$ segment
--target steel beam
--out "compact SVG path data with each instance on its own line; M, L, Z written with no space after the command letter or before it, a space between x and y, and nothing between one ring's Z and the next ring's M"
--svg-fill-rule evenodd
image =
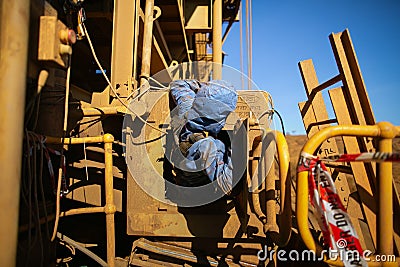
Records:
M213 62L215 63L213 67L213 79L221 79L222 77L222 71L221 67L222 61L222 0L214 0L213 13L213 22L212 39L213 37L212 44L213 44L212 48Z
M135 10L135 5L136 1L130 1L116 0L114 3L113 28L111 62L111 82L114 88L118 88L117 84L119 84L119 92L121 96L128 96L130 87L129 82L131 79L133 71L134 36ZM128 86L124 86L124 84L128 84Z
M154 10L154 0L147 0L145 6L145 14L144 25L143 38L142 57L142 61L140 79L140 85L145 84L146 80L150 75L151 55L152 46L153 32Z
M0 261L2 266L15 266L16 261L20 186L23 136L24 105L25 100L29 28L30 0L15 0L13 1L0 1L0 8L0 112L0 168L1 172L0 179L0 209L3 213L0 217Z
M389 161L380 163L378 173L378 177L377 181L378 187L378 207L377 226L378 230L377 243L377 252L382 255L392 255L394 251L393 250L393 196L392 183L393 179L392 166L392 162ZM392 153L392 139L395 138L398 133L394 126L386 122L377 123L380 127L382 139L379 140L379 152L386 153Z

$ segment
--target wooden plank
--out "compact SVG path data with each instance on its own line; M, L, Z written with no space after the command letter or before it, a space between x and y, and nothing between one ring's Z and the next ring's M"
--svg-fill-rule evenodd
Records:
M312 100L310 108L307 111L308 115L303 118L304 125L306 129L310 128L307 134L309 138L310 137L320 130L330 125L329 124L323 125L315 125L315 127L309 128L310 124L328 120L328 114L326 110L326 106L323 99L321 92L317 92ZM319 84L312 60L310 59L303 61L299 62L299 67L300 71L306 91L308 97L311 95L314 88L318 87ZM334 142L334 146L336 146L336 149L333 149L335 147L331 147L334 152L337 153L337 149L336 142ZM302 112L305 104L300 104L299 107ZM304 120L305 117L308 120Z
M351 120L349 124L365 125L370 124L375 124L369 100L355 54L348 30L334 34L333 32L329 37L339 71L342 75L343 86L343 91L349 113ZM366 138L358 138L359 145L362 152L373 152L375 149L371 140ZM371 163L365 165L368 173L372 178L376 174L375 164L369 164ZM372 187L375 188L375 180L373 180Z
M310 97L312 97L311 106L306 110L304 110L306 105L304 102L299 104L300 109L303 115L303 120L305 128L308 129L308 137L310 137L320 130L329 126L329 124L321 125L317 125L310 128L310 125L315 122L328 121L328 116L325 103L322 94L319 89L317 92L316 89L320 86L318 80L312 60L307 60L299 63L299 66L305 88L310 102ZM354 199L350 198L350 190L347 178L345 174L335 172L333 168L329 168L329 171L333 174L337 175L335 182L335 184L338 189L339 195L343 203L351 216L352 221L358 233L362 233L360 223L358 222L364 218L361 207ZM338 154L338 147L335 139L331 138L322 144L318 154L321 156L329 156ZM367 247L364 235L360 235L360 239L362 247Z
M319 85L319 83L314 67L312 60L309 59L304 61L299 62L299 67L305 89L306 89L308 99L312 93L312 90ZM313 111L312 112L316 120L315 122L329 119L327 113L325 104L321 92L317 92L312 100L312 103L310 107ZM309 137L322 128L325 128L322 126L318 126L317 128L312 129L308 134ZM305 129L307 129L309 125L305 125ZM320 112L316 113L316 110Z
M366 122L364 116L355 86L350 67L347 60L345 51L341 40L342 32L334 34L333 32L329 37L331 44L337 64L339 72L343 74L342 81L343 81L344 89L343 91L346 102L349 109L349 114L351 118L350 124L366 125Z
M329 124L318 124L318 122L329 121L325 103L321 92L316 92L315 90L319 85L318 79L315 70L312 60L310 59L300 62L299 63L299 67L308 97L313 96L310 107L305 112L302 112L303 116L303 122L309 138L322 129L331 125ZM339 189L339 195L344 205L347 206L350 192L346 177L344 174L338 173L335 183ZM318 152L318 155L324 157L336 155L338 154L338 149L335 138L331 138L322 144ZM304 110L306 103L299 103L300 112ZM328 168L331 173L335 173L333 168Z
M365 120L368 125L373 125L376 123L368 95L364 81L358 62L350 35L349 31L347 28L342 34L341 38L343 46L349 66L353 79L354 83L363 112Z
M356 124L360 125L375 124L369 100L355 54L348 30L334 34L329 36L339 71L342 75L344 88L343 92L351 120L348 124ZM360 137L357 138L359 147L361 152L374 152L375 150L372 140L373 139ZM374 163L366 163L364 164L367 174L372 178L371 182L372 190L375 190L376 180L375 182L376 164Z
M114 7L113 22L112 47L111 56L111 74L110 78L112 86L116 89L121 97L125 97L130 93L128 87L123 84L127 84L132 76L133 68L133 59L134 53L133 49L134 45L134 28L135 1L115 1ZM114 92L112 91L109 93L114 97Z
M374 198L374 194L372 189L371 184L368 178L369 177L363 163L361 162L353 162L350 163L356 183L357 189L365 216L365 218L368 224L374 244L376 244L376 204ZM329 91L330 98L337 118L338 123L341 125L347 125L352 124L350 117L349 111L346 107L345 97L342 88L337 88L331 89ZM342 137L347 151L347 153L360 153L360 149L356 137ZM367 245L367 249L373 250Z

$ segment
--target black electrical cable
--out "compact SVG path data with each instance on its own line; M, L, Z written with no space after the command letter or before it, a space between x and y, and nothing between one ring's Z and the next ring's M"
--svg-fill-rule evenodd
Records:
M273 113L276 113L277 114L280 121L283 135L286 136L284 124L283 120L279 112L275 109L273 109Z
M43 179L43 168L44 160L43 162L44 156L44 145L42 140L41 139L40 146L40 169L39 173L40 179L40 191L43 205L43 209L44 213L45 221L46 235L49 240L50 238L49 234L50 236L48 225L48 215L47 211L46 200L44 192Z
M276 109L272 108L272 109L267 110L261 114L258 118L259 121L263 116L268 115L266 114L273 115L275 113L277 114L280 121L283 135L286 136L284 124L282 117L278 111Z
M39 241L40 251L40 266L43 266L43 263L44 253L42 235L41 230L40 215L40 211L38 197L38 189L37 168L37 146L36 142L35 137L32 133L31 135L33 140L33 192L35 209L36 229L35 234L37 237Z
M97 122L103 119L99 118L94 118L96 119L89 120L82 122L77 123L76 127L77 126L80 126L88 124L95 122Z
M37 97L37 102L36 100L37 104L35 116L35 119L33 123L32 129L35 130L36 128L39 116L40 105L41 97L41 93L39 93L39 95Z
M30 152L31 154L30 148L31 150L29 139L28 131L26 130L25 129L26 135L27 148L28 156L27 164L28 170L28 244L27 255L26 259L25 266L29 266L31 250L32 250L32 238L31 234L32 220L31 207L32 209L31 200L31 184L32 176L31 178L32 173L31 171Z
M34 95L27 103L25 109L25 128L27 128L27 126L30 120L33 113L33 109L34 109L36 103L37 95ZM35 90L34 86L30 85L28 89L30 91L28 92ZM38 84L36 83L35 83L33 84Z
M85 122L81 124L78 125L82 125L90 123L90 124L83 129L76 133L71 136L76 136L87 130L91 127L102 121L105 117L101 117L103 118L100 118L88 121L89 122Z
M63 179L62 175L64 171L63 167L64 161L64 150L65 140L67 133L67 124L69 103L70 81L71 61L71 57L69 54L68 59L68 64L66 82L65 103L64 112L64 116L62 136L61 143L62 146L60 156L60 163L58 171L57 181L56 202L56 215L54 224L53 233L51 239L52 243L55 240L60 216L60 201L61 196L60 195L62 183L62 178Z
M139 79L143 79L142 78L148 81L149 81L149 76L141 75L140 74Z
M26 154L24 155L22 180L21 187L21 196L28 210L28 240L26 252L25 265L29 266L32 254L32 250L39 239L40 257L40 266L43 266L45 257L44 252L44 242L42 233L39 198L39 192L42 201L45 223L46 238L50 240L48 225L48 217L43 182L44 146L44 137L36 134L25 129L26 148ZM35 229L35 238L32 240L33 225Z

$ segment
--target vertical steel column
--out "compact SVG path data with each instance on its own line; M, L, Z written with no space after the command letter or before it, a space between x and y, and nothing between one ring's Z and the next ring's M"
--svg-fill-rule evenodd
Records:
M140 85L144 84L150 75L151 57L152 46L153 32L154 10L154 0L147 0L145 6L145 10L144 29L143 36L142 57L142 61L140 79Z
M105 191L106 203L105 207L106 219L107 241L107 262L109 267L115 267L115 230L114 215L116 211L116 207L114 203L113 178L113 166L112 145L115 138L110 134L105 134L104 137L105 163Z
M212 39L213 37L212 44L213 44L212 48L213 62L216 64L213 64L213 79L221 79L222 77L222 0L214 0L213 13L213 24Z
M135 12L135 5L136 1L130 1L114 0L113 27L112 45L111 64L111 83L115 89L117 88L116 84L122 85L127 82L129 82L132 76L134 47L134 34ZM128 89L125 92L121 91L122 96L128 96ZM129 83L127 89L131 88Z
M392 162L381 162L379 165L379 170L377 182L378 186L378 208L377 225L378 229L377 244L377 254L384 255L393 255L393 201L392 182L393 178L392 169ZM379 142L379 152L390 153L392 152L392 140L396 135L396 130L394 126L386 122L380 122L378 124L380 131L380 135L382 138Z
M2 266L15 266L16 262L16 258L18 226L19 202L23 132L24 109L26 84L29 26L30 4L29 0L0 1L0 71L0 154L0 168L1 172L0 179L0 210L2 214L0 218L0 262Z

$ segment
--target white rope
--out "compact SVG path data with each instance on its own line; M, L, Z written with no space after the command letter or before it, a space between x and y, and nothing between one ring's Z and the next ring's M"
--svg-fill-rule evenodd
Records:
M70 89L70 84L71 62L71 55L69 55L68 58L68 65L66 79L66 91L64 107L64 114L63 131L63 135L61 144L62 146L62 150L60 160L63 161L64 159L63 151L64 147L64 143L67 130L68 114L69 95ZM62 170L62 165L61 163L58 172L57 188L56 193L56 214L51 241L54 241L55 239L58 227L60 215L60 200L61 188L63 169Z
M249 63L250 59L249 50L249 0L246 0L246 33L245 31L246 36L246 40L247 56L247 76L249 77L247 83L247 89L249 90L251 86L251 79L249 76Z
M244 78L243 74L244 70L243 57L243 21L243 16L242 11L243 13L243 7L241 3L240 5L239 17L240 27L240 63L241 81L241 88L243 91L244 87Z
M249 49L249 54L248 71L251 84L252 82L252 1L250 0L249 3L249 44L248 51ZM250 86L249 89L252 89Z
M84 247L77 242L61 233L57 232L57 237L61 240L69 244L82 252L97 262L100 266L104 266L105 267L109 265L102 259L94 253L88 249Z
M90 47L94 58L103 75L107 82L110 88L113 92L115 96L119 101L127 110L135 115L141 121L145 124L154 129L164 134L168 133L156 127L149 123L140 116L135 112L121 99L112 85L109 79L105 73L96 55L94 48L87 30L85 24L82 24L84 32L87 38ZM145 92L149 91L147 89Z
M160 86L164 89L168 88L168 87L164 85L155 79L151 77L149 77L149 80L151 80L158 84Z

